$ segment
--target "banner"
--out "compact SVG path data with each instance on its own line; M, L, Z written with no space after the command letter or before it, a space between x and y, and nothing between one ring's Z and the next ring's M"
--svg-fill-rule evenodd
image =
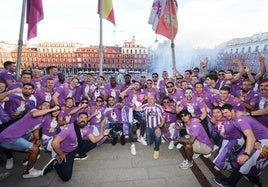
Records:
M43 11L42 0L28 0L27 3L26 22L28 25L28 31L27 40L29 40L37 36L37 23L43 19L44 17Z

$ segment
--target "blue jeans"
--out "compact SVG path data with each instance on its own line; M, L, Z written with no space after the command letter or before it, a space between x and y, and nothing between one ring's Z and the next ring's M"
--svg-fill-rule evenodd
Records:
M145 117L143 112L133 111L133 118L137 120L140 124L140 132L141 136L145 136L144 135L146 128L146 122Z
M154 149L155 151L159 151L160 146L161 142L161 135L159 136L157 136L155 131L160 127L150 128L147 127L146 130L146 141L148 145L154 144L152 143L155 142L155 145ZM161 131L160 128L159 130Z
M104 129L111 129L109 135L109 137L114 138L118 137L120 130L122 133L122 135L124 135L123 128L123 123L117 122L113 123L109 123L104 125Z

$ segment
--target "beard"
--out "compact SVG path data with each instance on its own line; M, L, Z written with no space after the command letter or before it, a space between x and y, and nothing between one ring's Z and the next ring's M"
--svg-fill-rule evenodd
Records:
M87 122L85 121L80 121L78 124L80 128L84 128L87 124Z

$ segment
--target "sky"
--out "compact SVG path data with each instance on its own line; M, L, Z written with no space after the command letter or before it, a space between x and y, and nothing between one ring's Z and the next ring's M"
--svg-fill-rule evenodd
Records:
M177 0L178 4L178 22L179 26L178 33L175 39L175 45L185 44L190 45L195 48L213 48L223 42L236 38L247 37L260 32L268 32L268 0ZM87 45L99 45L99 16L97 13L97 0L43 0L44 18L38 25L38 33L36 38L26 41L27 31L27 26L25 23L24 34L24 43L34 44L41 42L76 42ZM122 45L125 40L131 41L134 35L137 43L146 47L154 43L156 36L159 42L167 40L165 37L155 34L148 22L153 0L113 0L116 27L107 20L103 20L103 45L110 46L115 44ZM16 44L19 38L19 34L22 4L22 0L0 0L0 41L8 42Z

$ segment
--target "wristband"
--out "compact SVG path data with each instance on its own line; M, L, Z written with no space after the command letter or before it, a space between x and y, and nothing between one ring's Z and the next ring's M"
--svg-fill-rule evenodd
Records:
M249 157L250 159L250 155L246 152L243 152L242 155L245 155Z

